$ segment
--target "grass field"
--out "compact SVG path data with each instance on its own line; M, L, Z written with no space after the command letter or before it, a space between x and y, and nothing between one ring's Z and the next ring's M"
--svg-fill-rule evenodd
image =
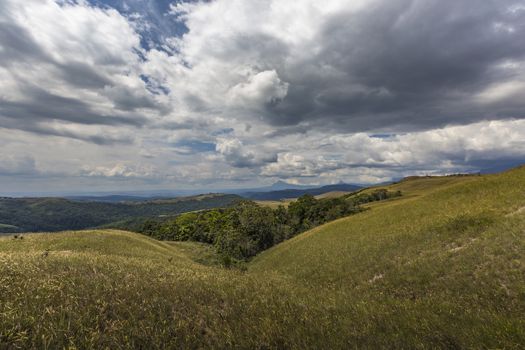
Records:
M289 198L291 199L275 200L255 200L254 202L262 206L266 206L271 208L274 209L281 205L285 207L288 207L289 203L297 199L295 198ZM317 199L322 199L337 198L346 195L350 194L352 192L338 191L331 191L333 192L328 192L323 194L314 196Z
M289 199L291 200L272 201L268 200L259 200L253 201L256 203L261 206L265 206L270 208L275 209L281 205L285 207L288 207L289 203L293 200Z
M329 192L319 195L315 196L316 199L335 198L341 197L341 196L349 194L351 192L341 191L331 191L333 192Z
M525 172L523 167L498 175L414 179L383 187L404 192L402 197L367 205L370 210L323 225L263 252L250 263L246 272L213 267L216 257L203 245L159 242L140 235L119 231L88 231L33 235L25 235L24 239L0 238L0 348L260 348L328 348L332 349L367 348L493 348L520 349L525 346Z

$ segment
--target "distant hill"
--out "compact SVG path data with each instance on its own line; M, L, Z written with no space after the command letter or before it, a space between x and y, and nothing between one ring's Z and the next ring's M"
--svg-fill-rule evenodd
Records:
M291 184L281 180L279 180L270 186L264 187L262 187L253 191L249 191L250 192L264 192L275 191L284 190L295 189L299 190L304 189L314 188L316 186L306 185L301 185ZM248 192L248 190L243 191Z
M73 201L82 202L95 202L118 203L127 203L129 204L138 202L149 203L171 203L196 200L198 201L207 200L215 197L226 196L226 194L209 193L211 194L205 194L171 197L173 196L144 196L122 195L78 196L67 196L63 198Z
M103 195L99 196L68 196L63 198L74 201L89 202L105 202L110 203L131 202L139 202L151 200L158 198L156 197L130 196L129 195Z
M115 198L106 199L108 201L78 201L62 198L0 198L0 232L25 232L74 230L112 225L119 227L129 227L133 223L149 217L170 217L185 212L229 206L242 198L236 195L209 194L197 196L174 198L165 198L143 201L109 202Z
M343 184L338 184L330 185L314 188L292 189L285 189L273 191L265 192L249 192L243 193L240 195L248 199L257 200L279 200L293 198L297 198L303 195L308 194L315 196L320 195L331 192L352 192L361 189L362 187L357 185L347 184L341 183Z
M265 186L252 188L248 188L226 189L218 191L222 193L227 193L236 194L241 196L247 193L269 192L290 189L308 189L317 187L318 186L305 185L301 185L291 184L281 180L280 180L269 186Z

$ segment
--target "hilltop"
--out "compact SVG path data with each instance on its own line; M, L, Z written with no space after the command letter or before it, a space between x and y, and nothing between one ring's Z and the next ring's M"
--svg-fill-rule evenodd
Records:
M201 254L211 254L204 246L195 243L171 244L128 232L109 230L67 232L45 235L25 235L23 239L10 237L0 239L0 347L153 348L441 348L522 348L525 342L525 169L521 167L498 175L415 178L380 187L392 191L402 191L402 196L367 204L369 210L319 226L273 247L257 256L247 264L247 272L197 263ZM348 195L348 199L377 189L372 188Z

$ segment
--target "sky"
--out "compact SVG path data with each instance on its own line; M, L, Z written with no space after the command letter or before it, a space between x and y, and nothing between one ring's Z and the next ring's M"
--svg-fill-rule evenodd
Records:
M159 189L207 189L252 187L282 180L296 184L377 183L412 175L497 171L525 162L525 0L295 0L211 0L207 1L141 0L1 0L0 5L0 192L125 191Z

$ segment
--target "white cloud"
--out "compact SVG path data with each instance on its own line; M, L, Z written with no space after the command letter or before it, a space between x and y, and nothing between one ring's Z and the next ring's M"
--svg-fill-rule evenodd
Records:
M229 90L228 94L231 101L234 106L240 105L250 108L256 107L263 108L267 105L273 105L278 104L281 100L285 98L288 90L288 84L281 81L276 71L272 70L258 73L249 77L246 82L240 83L234 86Z
M145 178L152 177L156 177L159 175L157 170L151 166L147 166L127 165L122 163L118 163L112 166L97 166L93 168L85 167L82 169L82 173L88 176L105 177L122 177L126 178L131 177L141 177Z
M254 167L266 164L276 160L276 155L264 147L260 147L256 150L252 147L247 147L239 140L235 138L218 138L216 146L216 151L223 156L225 160L233 166L238 168L249 167Z
M476 171L490 163L504 159L525 160L525 120L507 120L476 123L464 126L454 126L420 132L379 137L362 133L354 134L340 134L329 137L312 134L308 136L303 135L289 142L290 146L287 151L279 154L277 162L269 164L262 169L261 175L287 178L318 177L328 179L333 178L332 173L339 170L339 176L352 176L349 180L362 178L354 172L357 167L362 175L365 169L380 169L384 177L393 177L415 173L448 173L460 171Z

